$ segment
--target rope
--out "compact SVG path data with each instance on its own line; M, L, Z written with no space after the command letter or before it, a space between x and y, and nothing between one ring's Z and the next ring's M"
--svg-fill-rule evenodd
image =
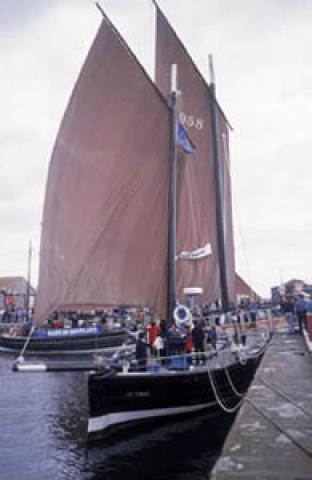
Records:
M231 379L228 371L226 367L225 369L224 369L229 383L233 391L237 397L243 398L245 395L237 390L233 383Z
M228 408L221 399L217 392L211 373L210 369L208 367L207 371L211 386L217 402L218 404L224 412L229 413L233 413L239 409L243 401L243 399L239 400L237 404L232 408Z
M128 330L126 330L126 332L129 336L129 338L126 338L124 342L117 348L111 358L118 359L123 350L126 349L127 345L129 346L134 345L128 343L130 338L136 338L135 334L132 332Z
M234 385L230 377L230 375L227 368L225 367L224 369L229 383L232 389L236 396L241 398L245 397L246 394L239 392ZM262 351L263 349L264 351L264 347L261 347L263 348L259 350L256 355L250 355L251 358L255 358L260 355L261 355ZM246 364L247 360L247 358L244 359L244 361L243 363L239 357L239 360L242 365Z
M23 362L24 360L24 354L29 343L31 339L33 333L35 329L35 326L32 326L29 332L28 336L20 353L18 357L17 358L16 362Z
M217 390L212 377L211 371L208 368L208 374L211 386L217 402L222 409L227 413L232 413L236 411L241 405L246 395L242 393L237 390L232 381L229 373L227 368L224 365L224 370L229 384L234 394L241 399L233 408L228 408L221 399L217 392ZM265 348L266 347L261 347L263 348L259 350L256 355L251 355L252 359L262 354L262 352ZM247 361L247 357L243 360L241 359L239 354L239 361L242 365L246 364Z

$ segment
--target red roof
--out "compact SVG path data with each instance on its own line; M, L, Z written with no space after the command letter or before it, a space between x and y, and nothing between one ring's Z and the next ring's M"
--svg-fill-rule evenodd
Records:
M236 295L257 296L258 296L254 290L243 280L241 276L236 273L235 276L235 289Z
M8 292L14 289L18 288L16 284L21 285L21 282L25 282L27 285L27 283L26 279L22 276L12 276L8 277L0 277L0 291ZM31 286L30 285L31 291L31 295L35 294L35 289Z

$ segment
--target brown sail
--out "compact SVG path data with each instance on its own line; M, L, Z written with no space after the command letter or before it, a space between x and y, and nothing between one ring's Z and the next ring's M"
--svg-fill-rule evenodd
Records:
M170 90L170 64L178 64L178 87L181 92L178 108L180 121L187 130L190 137L196 148L195 154L187 156L180 154L178 166L177 232L177 293L181 298L183 287L199 286L204 289L203 300L214 300L220 298L220 281L215 206L216 200L214 176L210 100L210 93L207 84L195 66L191 58L161 11L157 7L156 66L156 84L167 98ZM222 175L221 188L223 195L223 206L226 238L225 243L227 266L227 279L230 300L234 301L235 295L234 255L231 204L230 177L227 164L228 158L228 127L221 110L217 108L218 142L218 149ZM208 245L211 253L195 260L189 260L184 257L179 258L179 252L193 252Z
M170 113L166 103L108 20L104 18L84 65L63 118L54 148L49 169L42 228L38 297L36 307L36 323L41 322L52 310L66 308L79 309L119 304L150 306L163 316L166 306L168 195L170 131Z

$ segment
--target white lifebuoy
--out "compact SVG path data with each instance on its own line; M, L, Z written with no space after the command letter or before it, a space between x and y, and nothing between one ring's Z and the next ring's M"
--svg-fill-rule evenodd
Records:
M174 313L173 313L176 325L179 326L186 325L190 325L192 321L192 314L190 310L184 305L179 305L174 309Z

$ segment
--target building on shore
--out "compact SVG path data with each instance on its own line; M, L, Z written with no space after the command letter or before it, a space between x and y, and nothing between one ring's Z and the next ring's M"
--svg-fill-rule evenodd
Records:
M307 298L312 298L312 285L306 283L302 280L298 279L292 279L280 285L271 288L271 298L273 303L279 303L282 297L287 296L294 296L303 295Z
M33 307L36 294L36 290L30 285L24 277L20 276L12 276L8 277L0 277L0 310L17 309L27 309L29 304L29 309Z
M235 287L237 303L238 305L246 303L251 300L259 300L260 298L258 294L252 289L240 275L236 273L235 276Z

